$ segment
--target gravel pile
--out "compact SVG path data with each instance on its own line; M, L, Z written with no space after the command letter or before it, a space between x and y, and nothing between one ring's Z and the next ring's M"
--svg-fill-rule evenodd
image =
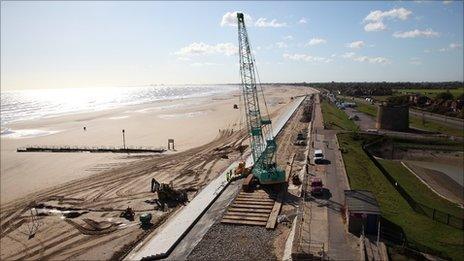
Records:
M275 236L275 231L266 229L265 227L251 226L227 225L219 223L215 223L210 229L200 242L191 253L188 258L188 260L276 260L274 253L273 243Z

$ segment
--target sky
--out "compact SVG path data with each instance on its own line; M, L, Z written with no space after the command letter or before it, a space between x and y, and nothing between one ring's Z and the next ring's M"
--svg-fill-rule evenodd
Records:
M254 54L261 82L398 81L463 81L463 1L377 1L237 2L176 2L144 1L140 2L46 1L1 1L1 90L56 88L134 86L152 84L199 84L236 83L240 82L237 51L238 45L235 11L245 13L248 33Z

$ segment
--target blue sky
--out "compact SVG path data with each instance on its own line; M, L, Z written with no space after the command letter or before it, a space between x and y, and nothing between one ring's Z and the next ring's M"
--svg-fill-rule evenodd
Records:
M463 80L463 1L390 1L263 2L68 2L22 2L2 1L1 6L1 90L12 89L120 86L152 84L217 83L234 83L239 81L237 46L237 33L234 12L241 11L247 15L247 26L262 82L371 81L434 81Z

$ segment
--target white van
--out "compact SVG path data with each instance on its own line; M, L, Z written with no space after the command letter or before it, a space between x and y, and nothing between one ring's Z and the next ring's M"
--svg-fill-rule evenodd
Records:
M317 164L321 162L321 160L322 162L324 158L322 150L318 149L317 148L314 152L314 163Z

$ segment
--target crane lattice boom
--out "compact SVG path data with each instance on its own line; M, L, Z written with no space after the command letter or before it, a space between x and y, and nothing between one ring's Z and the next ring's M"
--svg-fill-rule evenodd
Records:
M272 135L271 122L268 117L262 117L260 109L258 94L258 90L256 82L256 71L244 19L243 13L237 13L238 25L239 56L240 66L241 82L247 125L250 136L252 155L254 161L253 174L259 181L262 184L280 183L285 181L285 173L275 165L275 154L277 147L274 137Z

